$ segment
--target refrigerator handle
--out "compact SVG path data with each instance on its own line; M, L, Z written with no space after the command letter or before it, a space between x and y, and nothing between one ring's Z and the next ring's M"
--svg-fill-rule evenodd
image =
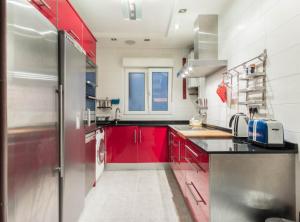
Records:
M60 149L59 149L60 154L59 169L60 173L60 177L63 178L64 176L64 138L63 116L63 86L61 83L59 86L59 121L60 122L59 127L60 136L59 145Z

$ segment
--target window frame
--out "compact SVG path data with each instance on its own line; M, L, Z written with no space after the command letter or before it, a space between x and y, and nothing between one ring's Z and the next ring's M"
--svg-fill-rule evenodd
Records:
M148 88L147 84L148 78L148 70L144 68L139 68L141 69L125 69L125 110L125 114L130 115L147 114L148 114ZM130 72L140 73L144 73L145 75L145 83L144 81L145 87L145 111L130 111L129 108L129 73L132 73Z
M153 115L167 115L172 114L172 90L173 86L172 85L173 69L171 68L126 68L124 69L125 75L125 101L124 106L125 106L124 110L125 110L124 114L127 115L146 115L144 114ZM168 110L166 111L152 111L152 73L155 72L167 72L168 74ZM129 73L132 73L130 72L145 73L145 111L130 111L129 108Z

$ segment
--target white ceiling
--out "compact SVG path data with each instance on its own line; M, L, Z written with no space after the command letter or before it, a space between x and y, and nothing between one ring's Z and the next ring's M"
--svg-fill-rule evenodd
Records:
M228 5L231 0L142 0L142 20L132 21L123 19L121 0L71 0L72 3L86 22L98 40L99 44L109 47L130 47L153 48L186 48L193 44L193 24L198 14L218 14ZM127 40L133 40L137 43L133 46L129 46L124 43ZM179 15L178 10L182 8L187 8L187 13ZM151 42L143 42L144 38L150 38ZM114 37L118 39L115 43L109 40ZM179 26L178 30L174 26Z

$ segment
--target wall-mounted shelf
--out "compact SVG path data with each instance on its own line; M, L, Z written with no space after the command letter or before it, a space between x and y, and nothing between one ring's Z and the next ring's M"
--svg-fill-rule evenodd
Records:
M96 107L99 109L112 109L112 107Z
M246 80L244 81L253 80L259 78L263 78L267 75L266 74L265 72L258 72L256 73L250 74L243 77L239 77L239 80Z
M229 78L231 85L235 77L237 82L236 88L237 86L237 105L244 105L249 108L254 107L266 107L266 71L267 51L265 50L261 54L238 65L228 70L224 74L224 78Z
M239 93L240 92L241 93L247 93L260 92L264 92L265 91L265 87L255 87L257 88L252 88L240 89Z

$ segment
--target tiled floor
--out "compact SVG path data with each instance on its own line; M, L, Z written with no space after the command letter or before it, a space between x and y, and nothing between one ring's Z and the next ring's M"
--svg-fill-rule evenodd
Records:
M86 199L86 205L79 222L164 222L192 222L192 221L187 208L184 202L183 197L172 173L167 170L141 170L137 171L105 171L101 177L95 189L91 190Z

